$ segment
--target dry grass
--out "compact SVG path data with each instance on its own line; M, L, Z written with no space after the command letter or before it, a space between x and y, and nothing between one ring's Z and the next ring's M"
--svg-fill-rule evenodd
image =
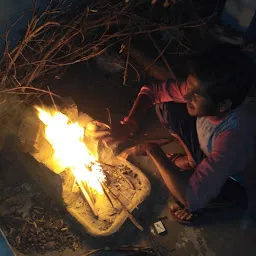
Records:
M126 45L127 50L122 52L125 61L124 84L128 75L127 71L128 67L132 67L137 73L137 77L139 77L139 73L129 59L129 50L133 37L144 34L146 35L160 31L165 31L169 33L173 30L177 31L182 28L197 27L209 21L211 17L191 22L175 23L164 23L152 21L150 18L138 15L135 9L146 4L151 5L150 1L118 1L96 0L89 6L84 3L87 1L80 1L78 6L75 8L66 5L65 0L60 0L56 1L50 0L46 9L40 13L34 3L32 15L22 39L13 49L10 49L9 36L11 31L15 25L22 17L9 27L4 37L5 41L5 48L3 56L0 63L1 67L0 80L1 82L0 93L6 93L25 94L29 98L50 92L40 81L45 77L51 75L59 74L65 71L67 67L76 63L87 61L103 53L110 48L120 49L121 45ZM168 47L158 52L164 60L164 52ZM177 36L177 41L183 43L179 36Z

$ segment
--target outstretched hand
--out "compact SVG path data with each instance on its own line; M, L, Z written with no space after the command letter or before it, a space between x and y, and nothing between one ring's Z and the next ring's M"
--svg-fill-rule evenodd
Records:
M98 121L94 121L88 124L86 128L85 134L89 137L90 137L96 140L101 140L105 138L110 136L115 139L118 140L122 140L127 139L132 136L133 136L137 129L137 125L134 121L134 123L129 122L125 119L121 121L112 125L112 127L104 123Z
M129 139L129 131L131 131L127 129L126 125L120 123L120 127L119 129L117 128L113 133L113 131L110 126L104 123L102 123L98 121L93 121L87 125L85 132L85 135L97 141L102 141L106 147L112 150L115 155L119 155L118 154L126 149L134 146L134 144L133 140Z
M86 129L85 134L93 139L102 141L105 146L111 150L114 154L126 159L131 155L138 156L147 156L147 151L151 149L151 147L156 145L161 146L166 144L166 141L157 143L147 142L148 143L143 142L139 144L134 140L130 138L131 133L131 129L124 123L120 123L119 127L118 127L113 131L109 125L102 123L98 121L93 121L87 125Z
M151 145L152 144L146 143L144 144L138 144L132 147L127 148L122 151L119 155L121 157L125 159L126 159L130 156L132 155L137 156L147 156L147 151Z

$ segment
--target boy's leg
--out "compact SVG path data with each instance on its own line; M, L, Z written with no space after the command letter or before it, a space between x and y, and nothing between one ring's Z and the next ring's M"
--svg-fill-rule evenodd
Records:
M199 164L204 157L203 153L200 148L196 128L196 118L189 115L187 111L186 104L182 104L173 102L165 102L167 103L156 104L156 112L160 121L169 131L174 137L178 138L187 154L191 155L195 163L195 164Z

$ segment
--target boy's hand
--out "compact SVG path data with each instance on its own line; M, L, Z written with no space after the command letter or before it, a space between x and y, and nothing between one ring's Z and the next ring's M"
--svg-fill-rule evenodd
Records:
M129 148L134 146L134 142L132 140L126 139L120 139L118 140L110 136L109 137L105 137L102 141L107 148L111 149L112 153L117 156L118 155L122 152L128 149Z
M147 151L151 149L150 148L154 145L150 143L145 143L143 144L139 144L135 146L128 148L122 151L119 155L121 157L126 159L130 156L132 155L137 156L147 156Z
M93 121L88 124L85 130L85 135L95 140L101 140L109 136L110 136L111 132L111 127L106 124L101 122L95 121Z
M137 131L138 133L139 126L137 121L128 117L125 117L120 123L129 127L130 133L130 135L134 135Z
M116 123L112 125L111 130L111 136L116 139L123 139L128 138L132 136L133 132L131 128L128 124L122 122L122 121L117 123Z
M94 121L88 124L85 131L86 136L90 137L96 140L102 140L105 138L110 136L116 140L123 140L127 139L133 135L136 132L137 128L137 124L134 122L129 121L125 118L120 122L116 123L112 125L112 127L104 123L98 121Z

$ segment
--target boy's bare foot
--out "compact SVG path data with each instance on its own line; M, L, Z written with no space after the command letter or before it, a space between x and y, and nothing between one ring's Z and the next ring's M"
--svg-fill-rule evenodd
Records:
M173 212L175 216L181 220L190 220L192 216L192 214L185 209L180 207L177 203L173 203L170 208L172 212Z
M172 203L171 208L170 206L170 211L174 219L178 222L184 224L191 224L201 216L199 213L189 212L188 210L181 206L177 203Z

